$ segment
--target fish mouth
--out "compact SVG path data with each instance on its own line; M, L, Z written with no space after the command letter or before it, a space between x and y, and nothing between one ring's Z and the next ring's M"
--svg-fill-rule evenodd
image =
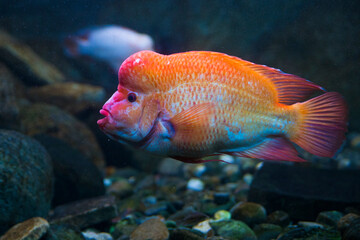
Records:
M106 126L109 122L109 118L113 117L112 116L111 112L109 110L105 109L101 109L100 112L101 115L106 116L103 118L98 120L97 123L100 129L105 132L108 136L114 140L120 141L128 144L133 147L140 148L148 146L154 137L157 130L157 127L160 115L160 111L152 124L151 128L147 134L141 139L137 141L133 141L117 135L112 133L112 132L106 130ZM140 122L142 117L143 117L143 112L139 121Z
M133 147L138 148L144 148L148 146L151 142L155 136L156 133L158 129L158 125L160 113L159 113L152 126L148 133L141 139L137 141L133 141L122 137L117 135L110 132L106 132L107 135L114 140L120 141L125 143Z
M98 120L97 123L100 128L100 129L104 130L104 129L106 125L107 122L108 124L108 118L112 116L109 110L105 109L101 109L100 112L100 114L104 116L104 118Z

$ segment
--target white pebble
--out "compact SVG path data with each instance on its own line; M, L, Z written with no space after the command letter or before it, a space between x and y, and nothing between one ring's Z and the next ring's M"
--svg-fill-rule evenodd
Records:
M206 220L197 224L197 225L192 228L196 230L197 230L205 234L206 234L210 231L212 230L212 229L209 223L209 219L207 220Z
M189 180L187 184L187 189L195 191L202 191L204 188L204 184L201 180L196 178L193 178Z

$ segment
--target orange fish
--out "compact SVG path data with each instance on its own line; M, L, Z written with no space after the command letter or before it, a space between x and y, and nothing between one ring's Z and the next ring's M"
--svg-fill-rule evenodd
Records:
M267 160L304 161L298 154L292 142L314 155L325 157L333 157L344 141L347 124L347 109L343 97L335 92L328 92L314 98L307 100L315 91L325 91L320 86L297 76L284 73L277 69L253 63L221 53L198 51L174 54L166 56L150 51L141 51L127 58L120 67L118 76L119 82L118 89L99 112L106 117L98 121L99 127L114 140L163 156L167 156L186 162L196 163L204 162L203 157L222 154Z

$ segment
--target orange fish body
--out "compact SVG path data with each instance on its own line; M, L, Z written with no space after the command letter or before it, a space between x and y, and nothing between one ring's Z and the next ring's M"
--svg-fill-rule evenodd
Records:
M332 157L343 142L346 129L346 109L344 100L339 93L329 92L304 102L313 92L325 90L315 84L296 76L284 73L279 70L256 64L223 54L212 52L187 52L166 56L150 51L141 51L125 60L119 70L119 89L107 102L100 112L107 117L97 122L101 129L112 138L136 147L164 156L169 156L187 162L201 162L203 157L222 153L238 156L271 160L302 161L291 142L295 143L309 152L319 156Z

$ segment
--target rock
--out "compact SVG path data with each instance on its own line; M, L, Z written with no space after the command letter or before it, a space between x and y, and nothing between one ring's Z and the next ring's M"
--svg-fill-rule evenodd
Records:
M65 82L63 83L56 83L39 87L35 87L31 88L27 91L28 98L33 101L45 103L55 105L64 110L74 114L90 109L100 109L105 99L105 92L102 87L94 86L89 84L85 84L72 82Z
M266 223L261 223L263 224L256 225L253 230L257 237L257 240L265 240L276 239L280 233L281 233L282 229L280 226L272 224Z
M22 95L22 85L13 75L7 68L5 65L0 62L0 128L4 127L9 128L17 128L18 122L18 115L20 110L19 103L19 99Z
M336 227L337 225L337 224L342 217L344 215L340 212L336 211L327 211L319 213L318 217L316 218L316 222L320 223L324 225L326 225L330 227Z
M195 191L202 191L204 188L204 184L201 180L196 178L193 178L189 180L187 184L187 189Z
M316 218L316 214L322 211L333 210L342 210L349 206L360 205L360 191L356 191L360 177L357 171L349 170L323 169L307 167L299 165L278 164L274 163L264 162L263 167L258 170L255 175L254 180L251 186L248 198L249 201L257 202L263 205L269 212L280 209L286 211L295 220L312 220Z
M110 232L114 238L114 239L118 239L121 236L127 236L129 237L133 231L137 228L137 224L136 226L135 221L134 222L126 220L122 220L115 224L115 225L112 232Z
M85 240L113 240L113 237L108 233L97 233L90 231L86 231L82 233L85 238Z
M345 232L345 231L355 219L360 218L360 216L354 213L349 213L344 216L338 221L337 226L338 230L342 233Z
M233 220L229 220L227 221L213 222L211 223L211 227L215 230L216 234L230 240L256 240L256 236L255 234L244 222L240 221Z
M196 232L189 230L191 229L181 228L178 228L170 230L170 235L169 239L174 240L203 240L204 238L203 236L198 233L194 233Z
M268 215L267 220L267 222L273 224L278 225L282 227L285 227L289 225L290 224L290 220L289 216L286 212L279 210L277 211L275 211Z
M169 217L168 220L172 220L175 221L178 226L186 226L191 227L203 221L208 218L208 216L200 212L194 210L193 207L187 207L182 210L177 212Z
M88 227L92 225L106 221L116 217L118 214L114 196L103 196L101 197L93 198L79 201L65 205L59 206L54 209L53 213L50 217L50 224L69 224L77 227L81 229Z
M95 165L101 169L104 165L104 158L100 148L92 132L81 122L66 112L54 106L45 104L34 104L26 108L22 109L20 114L22 131L26 134L32 136L42 134L46 134L60 139L66 142L73 147L81 152L85 156L89 158Z
M350 144L352 148L356 149L360 149L360 135L359 133L356 133L352 134L352 135L350 139Z
M277 239L278 240L285 240L302 239L307 240L318 239L322 239L341 240L341 237L339 232L335 230L331 229L324 229L316 227L308 227L290 226L292 227L287 229L282 233L281 233Z
M359 240L360 238L360 218L357 218L353 220L348 227L344 232L343 237L342 235L342 240Z
M52 202L52 207L67 203L83 199L100 196L105 194L105 189L103 183L102 174L94 164L80 152L65 142L57 138L42 134L43 135L36 135L33 137L42 144L50 155L53 163L55 180L54 189L54 196Z
M254 226L256 224L262 223L266 221L266 211L264 207L259 204L251 202L240 202L234 206L230 211L233 219L242 221L246 223L246 224L250 226Z
M42 240L85 240L81 232L72 226L66 225L60 225L52 224L50 227L50 228L47 233Z
M253 175L249 173L245 173L247 174L244 174L243 178L244 182L250 186L253 180Z
M196 230L197 230L203 233L206 237L213 236L214 234L209 222L210 220L208 219L204 221L199 223L192 228Z
M23 222L19 223L12 227L1 237L0 236L0 240L39 240L47 231L49 227L49 223L44 219L40 217L34 217Z
M169 235L169 232L165 225L160 219L156 218L151 218L138 226L130 236L130 240L144 240L148 239L157 240L164 240L168 239Z
M122 198L124 198L132 194L133 192L133 186L125 179L118 179L113 182L111 186L108 187L107 192L121 199Z
M319 223L307 221L299 221L297 225L301 227L307 228L308 229L313 228L317 228L324 229L325 228L324 225L323 225Z
M199 164L184 164L183 166L183 170L185 178L199 178L204 174L207 169L206 165L201 163Z
M0 29L0 59L5 62L7 66L13 70L18 76L26 82L30 84L42 85L43 84L49 84L66 81L64 75L53 65L49 63L44 60L39 56L29 47L11 36L4 31Z
M221 210L217 211L214 215L214 220L212 221L217 221L230 220L231 218L231 213L225 210Z
M230 196L229 192L215 192L214 195L214 202L219 205L225 204L230 201Z
M0 234L2 233L13 225L35 216L46 217L50 208L51 201L53 194L53 170L51 160L49 155L46 151L44 147L35 140L18 132L6 130L0 130L0 204L1 208L0 223Z

